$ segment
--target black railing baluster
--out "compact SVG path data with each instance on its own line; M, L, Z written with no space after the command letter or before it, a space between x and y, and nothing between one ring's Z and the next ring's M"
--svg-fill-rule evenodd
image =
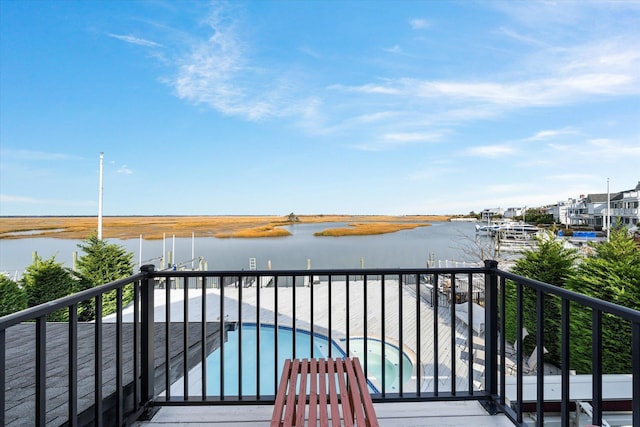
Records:
M225 400L224 385L224 359L225 353L224 349L225 345L225 339L226 334L225 327L225 322L224 318L225 314L224 307L224 276L219 276L220 295L219 298L219 309L220 313L219 320L220 342L220 356L219 379L219 391L221 400Z
M415 275L416 291L416 360L416 366L420 367L422 366L421 357L421 291L420 274L416 273ZM417 369L416 376L416 392L417 396L421 396L421 382L423 374L422 369Z
M263 276L257 276L256 279L256 354L259 355L260 353L260 342L261 322L261 318L260 314L261 306L260 296L261 284ZM255 360L256 378L255 377L256 385L256 397L259 401L261 396L260 387L260 358L256 356Z
M94 370L94 426L101 427L103 424L103 369L102 365L103 355L102 332L102 294L100 294L95 297L95 329L94 336L95 340L94 349Z
M202 285L202 296L201 317L202 321L201 328L202 343L201 348L201 367L202 399L206 401L207 393L207 308L206 276L204 275L200 277Z
M279 277L276 275L274 278L274 382L273 395L275 396L277 393L279 374L279 365L278 360L279 356L278 347L279 349L278 342L279 318L278 291Z
M398 278L398 294L398 307L399 327L398 331L399 341L399 348L398 352L399 362L399 374L400 372L399 387L400 397L404 396L404 390L403 385L404 381L403 370L404 369L403 365L404 342L403 337L404 337L403 328L403 319L404 315L403 310L403 275L399 273ZM385 362L384 357L382 361L383 370L384 372ZM382 345L384 349L386 346L383 339Z
M332 314L333 310L332 287L332 275L328 275L328 291L327 289L328 294L328 335L329 345L328 354L329 358L332 358L333 341L332 334Z
M468 314L467 323L467 339L468 361L468 376L467 374L468 383L467 387L470 394L473 395L474 365L474 332L473 330L474 322L472 290L472 273L468 273L467 279L468 283L467 290L467 310Z
M382 377L382 398L386 397L386 370L384 368L386 361L386 345L384 345L386 338L386 332L385 328L386 320L386 309L385 286L385 275L382 275L381 290L381 347L382 351L381 358L381 365L383 368L381 373Z
M313 278L312 274L309 278L310 296L309 301L310 307L309 312L310 310L310 354L311 358L314 358L314 295Z
M453 272L450 276L450 345L451 355L450 364L451 376L450 374L451 382L451 394L455 396L456 392L457 379L456 366L457 357L456 352L456 317L455 312L457 308L456 276Z
M440 275L437 273L433 273L433 287L436 297L432 300L433 308L433 336L434 340L433 353L433 374L434 396L439 396L439 326L438 318L439 320L438 309L440 301L438 284Z
M497 378L498 346L497 338L498 334L498 320L497 316L498 310L498 296L497 292L498 286L498 278L496 273L498 265L497 261L487 260L484 267L489 271L485 276L485 371L487 372L485 376L485 389L491 397L498 394ZM488 408L491 413L495 413L496 409L493 401Z
M189 397L189 362L188 364L189 356L189 306L188 287L187 278L183 277L182 283L183 287L183 398L188 401Z
M517 416L517 421L522 424L523 418L523 410L522 406L523 400L523 353L524 348L523 341L523 292L521 283L516 283L516 333L516 374L517 391L516 396L517 408L516 406Z
M593 415L592 424L597 425L602 425L602 313L598 308L593 308L592 315L592 376L593 380L592 387L592 399Z
M78 303L69 306L68 351L68 368L69 372L68 383L69 390L68 413L68 422L70 427L74 427L78 425L78 420L77 416L78 410L78 340L78 315L77 313ZM4 425L2 422L0 425Z
M142 289L143 285L141 281L135 283L133 301L134 314L133 317L133 377L134 384L133 389L133 398L134 410L137 412L143 405L141 397L142 382L140 373L142 368L141 365L141 337L139 332L140 328L140 306Z
M240 275L238 278L238 291L237 312L238 314L237 319L238 341L237 345L238 351L238 375L237 379L238 391L238 398L241 399L242 393L242 361L243 357L242 346L243 339L242 338L243 334L242 313L242 293L243 287L242 278Z
M123 351L122 344L123 346L122 331L122 308L123 304L122 297L123 295L121 287L116 290L116 394L117 398L116 407L116 419L119 426L123 425L124 415L124 404L123 381Z
M46 424L46 314L36 319L36 376L36 426L39 427L44 427Z
M0 425L5 426L5 403L6 371L6 332L3 327L0 331Z
M536 310L536 343L537 349L536 372L537 376L536 387L536 392L537 400L536 411L537 421L541 426L544 425L544 353L545 349L544 344L544 303L545 295L542 290L537 289Z
M506 281L504 277L500 277L500 308L499 312L500 318L499 330L500 338L500 346L501 350L500 355L500 399L499 401L500 405L504 406L506 401ZM485 338L486 340L487 332L485 327ZM486 362L486 355L485 357L485 364Z
M346 350L347 354L350 354L350 317L351 319L350 312L350 277L348 274L346 277L345 291L347 304L346 305Z
M364 346L364 374L365 378L368 378L368 365L369 367L368 358L368 321L368 288L367 284L368 280L368 276L365 274L363 277L363 297L364 301L363 322Z
M141 296L140 300L141 312L141 319L140 323L141 335L140 350L141 356L141 405L146 408L154 398L155 394L155 376L154 327L154 314L155 310L154 301L154 280L153 276L154 269L154 265L143 265L140 270L147 275L146 276L140 286Z
M292 358L295 359L296 357L296 318L296 277L295 274L292 278Z
M565 298L561 298L561 378L561 422L563 427L569 427L570 423L570 340L570 308L569 301Z
M171 303L170 280L168 276L165 279L165 352L165 398L170 401L171 397L171 383L170 379L171 369L171 352L170 348L171 338L170 328L171 322Z
M632 410L633 416L632 425L636 427L640 426L640 319L638 319L632 323L632 397Z

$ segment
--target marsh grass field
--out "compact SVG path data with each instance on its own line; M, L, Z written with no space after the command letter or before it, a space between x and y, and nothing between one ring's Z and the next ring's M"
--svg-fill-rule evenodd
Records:
M285 237L291 234L284 226L299 223L348 223L347 227L329 227L315 235L336 237L343 236L384 234L419 227L429 226L431 222L447 221L452 217L439 215L388 216L379 215L299 215L296 222L289 221L289 216L107 216L103 218L103 238L132 239L142 235L144 239L153 240L162 239L164 233L182 237L201 237L234 238ZM97 230L97 216L65 216L39 217L0 217L0 239L11 239L41 237L69 239L84 239Z

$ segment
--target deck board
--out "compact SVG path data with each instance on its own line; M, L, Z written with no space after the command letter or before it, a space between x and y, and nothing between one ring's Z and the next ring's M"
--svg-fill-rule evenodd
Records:
M373 403L381 427L406 426L461 426L488 427L510 427L514 425L504 414L488 415L478 402L472 401L461 402L416 402L394 403ZM138 422L134 425L141 427L153 427L180 426L190 427L209 426L241 426L256 427L269 426L273 409L272 405L227 405L229 406L162 407L151 421Z

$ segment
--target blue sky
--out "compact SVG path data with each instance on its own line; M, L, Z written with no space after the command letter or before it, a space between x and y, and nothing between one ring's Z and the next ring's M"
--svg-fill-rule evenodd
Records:
M54 1L2 0L0 10L0 215L95 215L98 208L99 152L104 151L104 215L237 214L429 214L477 212L485 208L545 205L586 193L605 192L608 177L612 192L634 188L640 177L640 2L570 1L269 1L198 2L142 1Z

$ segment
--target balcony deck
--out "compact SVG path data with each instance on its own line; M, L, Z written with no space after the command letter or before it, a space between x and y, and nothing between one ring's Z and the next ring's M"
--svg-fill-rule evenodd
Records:
M442 426L511 427L515 425L503 414L489 415L477 401L456 401L452 402L409 402L375 403L374 405L380 426L396 427ZM152 427L179 426L191 427L202 426L245 426L252 427L269 426L273 407L269 405L234 405L232 406L178 406L162 407L156 414L151 421L139 421L135 425L141 427Z

